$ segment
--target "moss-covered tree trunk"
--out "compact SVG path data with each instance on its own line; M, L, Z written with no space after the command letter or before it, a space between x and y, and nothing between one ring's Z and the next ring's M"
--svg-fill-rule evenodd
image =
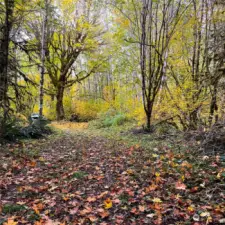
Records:
M59 84L57 88L56 101L57 101L56 104L56 108L57 120L63 120L65 117L63 102L64 92L64 86L61 84Z
M9 50L10 36L10 32L12 25L12 20L14 5L14 0L5 0L4 2L5 8L4 23L1 28L0 33L0 108L2 108L2 110L0 110L0 136L4 135L5 125L6 119L9 108L9 104L7 95L8 87L8 64Z

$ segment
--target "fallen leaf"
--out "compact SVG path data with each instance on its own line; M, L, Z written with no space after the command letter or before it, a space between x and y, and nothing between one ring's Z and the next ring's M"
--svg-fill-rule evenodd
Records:
M223 218L219 220L219 223L223 224L224 223L225 225L225 218Z
M79 212L81 213L79 214L83 215L83 216L92 212L92 208L91 207L87 207Z
M98 213L101 217L103 219L109 216L109 212L103 209L98 209L98 211L97 209Z
M151 200L155 203L162 203L162 200L159 198L154 198Z
M129 211L133 214L137 215L138 213L137 209L135 207L133 208Z
M148 213L146 217L151 218L152 218L156 215L153 213L149 214Z
M210 213L208 212L203 212L199 215L202 217L209 217L210 215Z
M155 175L156 177L160 177L160 173L158 172L156 172Z
M194 193L198 191L198 187L197 186L190 189L191 194L192 193Z
M69 212L71 215L75 215L77 212L79 208L77 207L75 208L70 210Z
M12 218L8 218L7 222L4 223L4 225L17 225L18 223L19 222L15 222L13 216Z
M146 193L148 193L157 189L158 186L154 184L151 185L145 189Z
M39 157L39 161L44 162L45 161L44 157Z
M191 206L188 207L188 211L190 212L194 212L195 211L195 207L191 205Z
M92 222L96 222L98 219L96 216L92 215L87 217L89 218L88 219Z
M37 165L36 161L31 161L29 164L28 162L28 166L32 167L36 167L36 163Z
M192 168L192 165L186 161L185 161L180 165L183 167Z
M144 212L145 210L145 206L139 205L138 207L140 212Z
M115 199L114 198L113 203L118 204L121 202L120 199Z
M186 185L180 181L178 181L175 185L176 189L181 190L186 190Z
M95 202L97 200L96 197L88 197L87 200L89 202Z
M40 221L35 221L34 225L43 225L44 224L42 220Z
M104 205L105 209L109 209L112 208L112 203L111 199L107 198L109 199L107 199L104 201Z

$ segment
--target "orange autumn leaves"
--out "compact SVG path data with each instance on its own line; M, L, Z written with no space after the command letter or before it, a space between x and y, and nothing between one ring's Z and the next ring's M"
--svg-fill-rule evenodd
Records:
M14 221L14 217L11 218L8 218L7 222L3 223L3 225L16 225L19 223Z

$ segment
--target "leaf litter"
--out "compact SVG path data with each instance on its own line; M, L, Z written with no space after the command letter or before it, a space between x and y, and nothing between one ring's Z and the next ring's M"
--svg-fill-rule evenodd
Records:
M190 224L198 225L205 224L224 224L225 218L225 175L224 162L217 157L213 158L205 157L199 161L191 157L190 152L176 153L166 145L150 153L137 145L129 147L118 142L99 137L89 137L84 135L67 133L53 140L39 143L40 155L31 159L8 153L8 151L1 151L2 167L0 181L0 224L10 225L23 224L98 224L102 225L127 224ZM13 152L15 148L21 148L15 144L7 147Z

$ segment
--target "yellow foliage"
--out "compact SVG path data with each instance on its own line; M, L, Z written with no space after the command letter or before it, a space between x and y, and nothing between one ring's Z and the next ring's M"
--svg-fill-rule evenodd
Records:
M108 104L99 102L91 101L89 101L75 100L73 106L73 112L75 112L81 119L85 120L96 119L99 112L103 112L108 110L109 106Z

